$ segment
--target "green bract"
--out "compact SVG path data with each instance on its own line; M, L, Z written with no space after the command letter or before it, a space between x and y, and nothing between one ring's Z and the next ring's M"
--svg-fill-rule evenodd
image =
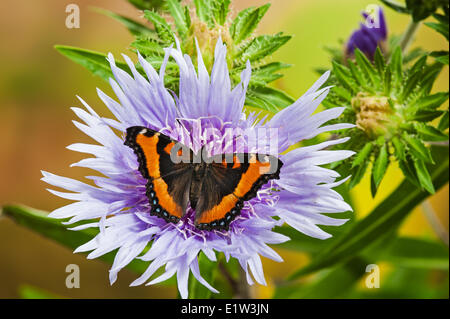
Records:
M346 66L335 61L333 63L333 70L335 86L324 103L325 107L344 106L347 108L338 122L355 123L356 127L346 134L353 137L346 146L359 154L343 163L344 168L350 169L352 176L350 187L355 186L362 178L370 163L372 163L372 192L374 196L390 162L397 160L404 174L410 181L431 193L435 190L425 163L434 163L427 142L447 141L449 136L443 132L448 128L448 112L438 109L448 98L448 92L430 94L431 88L443 65L438 61L428 64L426 54L417 60L411 67L405 69L402 59L401 47L396 47L393 51L390 61L386 61L378 47L372 64L361 51L355 50L355 61L349 60ZM441 118L441 123L436 127L433 123L436 118Z
M175 39L178 39L181 49L195 59L197 53L195 39L197 39L206 68L211 71L214 58L214 47L219 35L226 44L228 49L227 60L231 78L235 86L240 80L240 74L245 67L246 60L250 61L252 68L252 74L246 97L246 105L252 106L274 112L291 104L295 100L283 92L267 85L283 76L279 71L291 65L279 62L267 62L265 58L271 55L289 40L290 36L279 33L272 35L266 35L254 36L254 32L258 24L269 8L270 4L245 9L238 13L234 19L230 19L229 0L193 0L194 6L182 5L179 0L169 0L160 5L158 1L129 1L143 11L143 17L150 22L148 26L112 12L101 9L99 11L121 22L135 36L135 40L131 43L131 49L139 53L157 69L161 66L164 55L164 49L175 44ZM87 68L107 81L110 76L105 54L67 46L56 46L57 50L64 55ZM165 81L166 86L174 91L178 91L178 69L175 63L169 62L167 66ZM118 66L129 71L124 63Z

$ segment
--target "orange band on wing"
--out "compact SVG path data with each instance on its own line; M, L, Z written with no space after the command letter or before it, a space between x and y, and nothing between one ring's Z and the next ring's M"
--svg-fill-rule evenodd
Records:
M159 201L159 205L169 213L177 217L181 218L182 214L181 208L174 202L172 198L168 192L168 186L162 178L160 178L160 172L159 159L160 157L157 151L157 144L159 140L158 133L150 137L140 134L136 138L136 143L140 146L144 153L146 161L146 165L148 172L150 176L153 180L154 190Z
M209 210L204 212L201 217L198 221L198 223L210 223L216 220L218 220L224 218L227 213L232 209L234 208L238 200L238 198L232 194L230 194L222 198L221 202Z
M146 162L146 166L148 173L152 178L156 178L160 177L159 156L157 149L157 145L159 138L157 134L150 137L140 134L136 135L136 142L142 149L145 156Z
M169 213L179 218L183 217L182 216L182 212L181 207L176 204L173 200L173 198L169 195L168 191L168 187L167 185L162 178L158 178L153 181L154 189L159 201L159 205Z
M260 162L256 160L256 156L251 158L249 166L246 172L242 175L240 180L237 186L234 191L234 193L237 197L242 198L251 190L255 182L263 175L270 172L270 162Z

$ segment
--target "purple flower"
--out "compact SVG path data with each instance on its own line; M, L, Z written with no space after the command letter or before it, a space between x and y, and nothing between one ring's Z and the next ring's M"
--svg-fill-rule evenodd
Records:
M236 258L246 273L248 283L253 285L253 280L266 285L260 255L281 262L281 257L267 245L285 242L290 238L273 231L273 227L286 223L304 234L323 240L331 236L316 225L342 225L346 220L333 218L320 214L348 211L352 209L333 188L347 179L337 180L339 173L319 166L350 157L354 152L343 150L323 150L331 145L345 142L347 138L295 149L283 155L279 155L292 145L302 140L311 138L323 132L354 127L349 124L322 125L341 114L345 108L334 108L312 115L329 91L329 87L321 88L330 74L326 72L306 93L290 106L277 113L272 119L257 120L257 114L246 115L243 111L247 86L251 75L250 63L241 73L241 83L232 88L226 60L226 47L219 37L215 50L215 60L210 76L206 69L199 49L197 72L188 54L184 56L179 47L166 49L165 59L158 74L148 62L139 55L139 61L147 77L142 76L128 57L123 55L134 76L116 67L113 56L107 56L115 79L109 79L117 98L117 102L98 89L98 95L114 115L115 119L101 117L80 98L86 110L74 107L73 111L84 123L73 121L76 126L99 144L71 144L68 149L94 155L72 165L96 170L104 176L88 176L95 186L44 171L42 180L53 186L62 188L70 192L48 190L53 194L76 202L55 210L49 216L62 219L69 218L68 224L83 221L88 222L70 229L99 228L99 234L92 240L77 248L75 252L89 252L88 259L96 258L118 248L109 276L111 284L116 281L118 272L136 257L149 262L149 268L130 285L153 284L166 280L176 274L179 292L183 298L188 298L188 279L190 271L200 283L217 293L201 276L197 256L201 251L212 261L216 261L216 252L222 252L227 259ZM251 149L251 139L238 143L239 151L269 151L280 157L283 163L279 179L269 181L254 197L245 203L240 215L232 221L227 231L198 230L194 225L195 210L189 207L184 216L176 225L149 213L149 201L146 195L146 180L139 172L137 158L132 149L124 145L124 133L129 126L143 126L159 131L197 150L203 146L216 142L228 127L250 133L263 129L277 133L278 142L274 150L272 141L276 136L258 137L257 149ZM174 58L180 70L179 93L169 92L164 86L164 73L169 57ZM166 271L157 278L150 278L162 266ZM212 128L218 133L210 137L205 132ZM150 249L143 251L151 243Z
M360 49L366 56L372 60L377 47L378 45L382 50L387 37L387 29L383 11L381 7L377 6L376 17L370 15L366 12L361 12L365 20L365 23L360 23L360 29L354 31L347 42L346 51L346 56L348 57L352 56L355 49L356 48Z

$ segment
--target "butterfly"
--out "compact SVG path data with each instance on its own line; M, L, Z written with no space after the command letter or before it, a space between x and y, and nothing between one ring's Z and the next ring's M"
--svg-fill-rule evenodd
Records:
M196 153L190 148L159 132L142 126L133 126L126 129L126 136L124 144L132 148L137 156L140 174L147 180L146 192L150 205L150 214L160 217L171 223L177 223L185 214L188 205L195 210L194 226L201 230L228 230L231 222L240 214L245 202L256 196L258 190L271 179L279 179L280 170L283 164L278 158L272 155L253 153L243 153L221 154L209 157L205 155L204 148Z

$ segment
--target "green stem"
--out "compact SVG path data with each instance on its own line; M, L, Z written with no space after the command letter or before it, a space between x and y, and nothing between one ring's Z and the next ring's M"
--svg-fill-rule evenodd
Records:
M417 31L420 24L420 22L415 22L411 20L401 39L400 44L401 50L404 55L407 51Z

